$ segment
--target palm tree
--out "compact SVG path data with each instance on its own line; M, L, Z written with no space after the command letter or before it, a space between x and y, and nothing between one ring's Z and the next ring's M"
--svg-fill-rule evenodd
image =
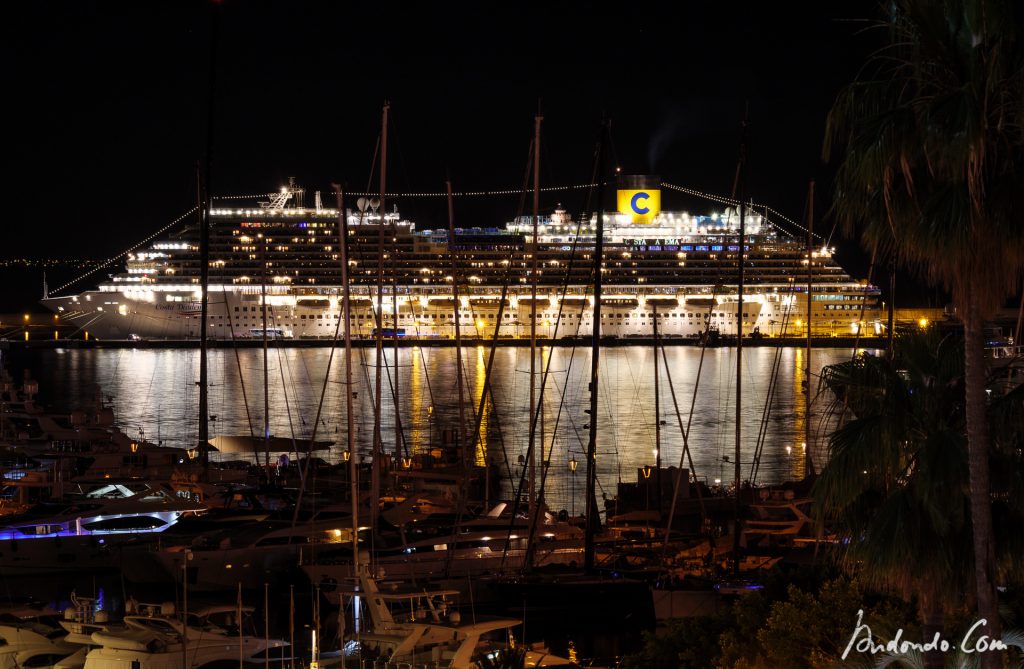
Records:
M964 365L961 339L921 333L897 338L892 358L864 356L823 369L823 382L837 395L836 410L854 416L830 435L830 458L813 490L821 515L833 519L843 547L835 555L840 565L871 587L917 599L925 641L943 629L943 611L956 609L973 589L972 575L961 566L972 562ZM1024 480L1019 473L995 477L996 507L1004 531L998 538L998 563L1006 573L1022 570L1017 557L1024 551L1024 539L1012 528L1024 526ZM1023 386L991 403L988 418L999 435L994 452L1002 472L1024 472L1024 458L1016 444L1024 437ZM924 658L927 666L942 667L942 653L930 653Z
M970 474L970 505L978 611L989 622L988 633L999 635L992 523L983 331L984 323L1018 287L1024 258L1024 201L1024 55L1020 32L1024 10L1013 0L891 0L880 28L885 31L884 45L872 57L856 81L841 92L829 116L824 149L825 159L842 152L834 196L834 212L848 233L860 227L864 243L950 290L965 330L967 464Z

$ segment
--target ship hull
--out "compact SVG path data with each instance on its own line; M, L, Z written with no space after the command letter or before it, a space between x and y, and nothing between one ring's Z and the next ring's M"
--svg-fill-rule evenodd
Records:
M73 296L53 297L42 301L66 325L75 326L74 336L97 339L186 340L200 337L200 301L193 288L179 290L95 290ZM667 338L696 338L708 328L724 336L735 336L738 329L736 294L711 294L706 288L658 287L643 295L633 287L618 289L606 286L601 309L601 335L621 338L652 337L656 319L659 336ZM879 334L883 323L876 290L853 285L815 288L814 311L808 319L805 294L769 287L744 298L743 334L756 332L769 337L806 335L809 320L815 337ZM330 339L336 336L341 315L340 287L320 287L315 297L299 292L276 290L265 299L269 308L266 325L268 336L277 339ZM410 339L450 339L455 337L455 312L453 299L440 294L400 294L396 305L389 294L383 297L383 334ZM499 295L483 293L460 298L459 321L461 337L484 339L530 339L532 308L528 298L510 297L501 308ZM210 290L208 338L219 340L262 338L264 324L260 291ZM536 311L536 336L543 338L590 337L594 328L594 300L577 287L575 294L539 292ZM375 296L366 293L352 299L352 335L359 340L376 337Z

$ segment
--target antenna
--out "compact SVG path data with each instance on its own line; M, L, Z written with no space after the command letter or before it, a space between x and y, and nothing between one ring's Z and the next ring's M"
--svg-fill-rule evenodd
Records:
M302 208L302 198L304 194L304 189L296 185L294 177L289 177L289 182L288 186L282 187L279 192L272 194L269 201L259 203L262 209L284 209L289 200L294 197L298 206Z

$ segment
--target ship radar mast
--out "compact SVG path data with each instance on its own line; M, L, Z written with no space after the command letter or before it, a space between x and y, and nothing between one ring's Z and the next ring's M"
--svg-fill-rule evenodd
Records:
M278 192L270 195L270 200L259 203L262 209L267 209L276 210L285 208L289 200L293 200L293 205L303 207L303 201L304 189L296 185L294 177L289 177L289 183Z

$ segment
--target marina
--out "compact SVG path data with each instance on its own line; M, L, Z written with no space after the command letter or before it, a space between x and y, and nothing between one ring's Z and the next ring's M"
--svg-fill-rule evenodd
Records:
M0 610L0 669L820 669L839 666L1004 669L1024 662L1024 450L1024 228L1020 224L1024 151L1024 5L1007 0L776 5L547 3L531 7L205 0L196 4L29 3L11 4L5 40L12 174L0 244Z

